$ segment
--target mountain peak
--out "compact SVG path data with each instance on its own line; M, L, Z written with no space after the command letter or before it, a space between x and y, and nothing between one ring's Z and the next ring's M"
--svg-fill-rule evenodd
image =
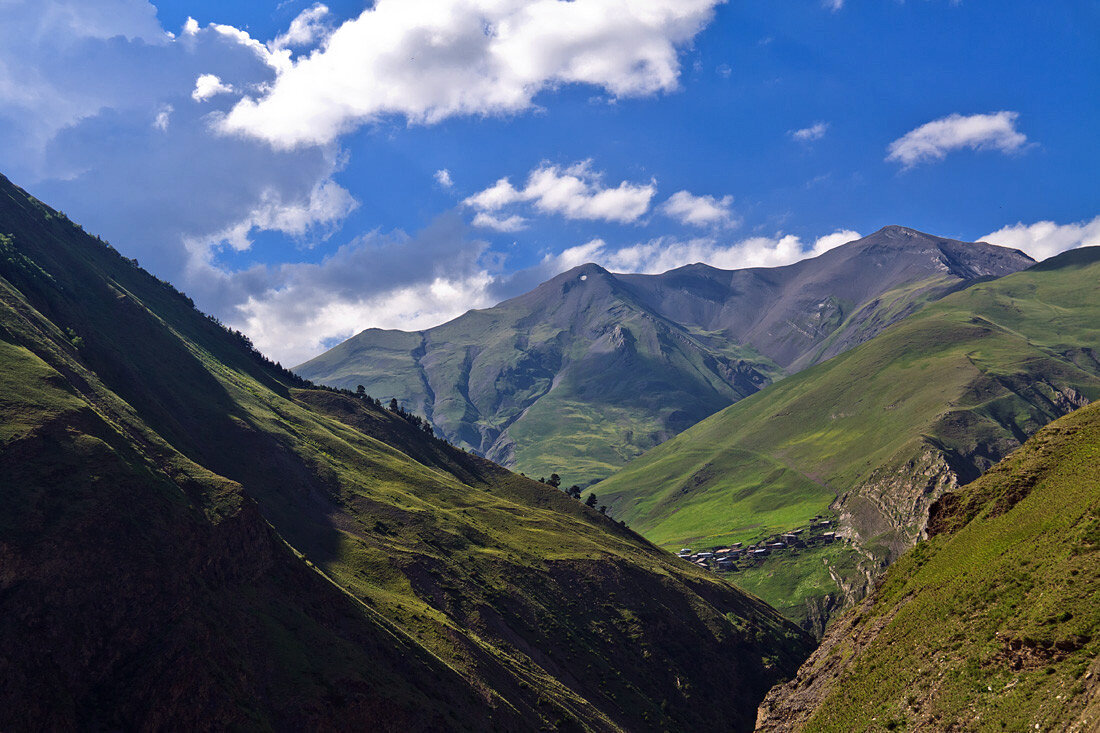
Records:
M596 263L589 262L574 267L560 274L550 281L558 281L574 279L585 279L595 276L597 277L610 276L610 272Z
M883 235L889 237L913 237L917 236L932 239L939 239L941 238L911 228L899 225L888 225L881 228L870 236Z

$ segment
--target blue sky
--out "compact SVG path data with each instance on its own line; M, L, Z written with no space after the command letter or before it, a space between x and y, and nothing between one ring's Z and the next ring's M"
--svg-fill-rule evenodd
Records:
M516 294L570 266L592 259L614 270L657 271L696 261L727 267L786 264L890 224L1019 247L1038 258L1100 239L1100 4L923 0L811 0L778 3L701 0L409 0L259 3L125 0L0 0L0 171L196 297L201 306L249 333L263 350L291 365L366 327L422 328Z

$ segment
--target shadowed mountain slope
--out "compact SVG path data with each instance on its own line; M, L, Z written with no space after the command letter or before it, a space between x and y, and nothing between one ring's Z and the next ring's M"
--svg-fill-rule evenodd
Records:
M475 310L441 326L415 333L369 329L296 369L308 379L350 389L363 384L368 391L421 412L451 441L535 476L558 472L581 484L604 477L635 456L782 376L851 347L934 299L979 280L1009 274L1033 263L1018 251L939 238L899 227L887 227L868 237L787 267L723 271L699 263L656 275L615 275L594 264L583 265L558 276L528 293L485 310Z
M560 493L431 437L404 418L348 394L316 389L257 354L244 338L197 312L190 301L0 176L0 505L0 728L112 729L221 727L259 729L482 730L746 730L767 687L792 673L809 651L809 640L763 603L658 549L630 531Z
M859 597L871 579L920 535L928 505L946 490L971 481L1048 422L1100 396L1100 248L1085 248L1060 255L1028 270L952 294L841 355L773 385L711 417L631 463L593 489L614 513L655 542L668 547L748 542L799 528L821 513L840 518L840 532L854 542L846 551L782 553L737 577L736 581L803 622L817 612L817 631L831 608Z
M881 586L863 603L840 618L793 682L774 689L761 709L759 731L929 730L1094 731L1100 728L1100 482L1100 405L1089 405L1047 426L1018 450L972 484L945 494L932 508L929 530L933 536L917 545L888 570Z

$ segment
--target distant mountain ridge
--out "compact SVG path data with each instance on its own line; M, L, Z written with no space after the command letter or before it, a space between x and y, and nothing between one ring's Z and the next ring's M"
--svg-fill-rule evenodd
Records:
M295 369L316 382L348 388L363 384L369 393L389 398L425 415L448 440L532 475L566 474L566 480L587 483L607 476L630 459L784 375L827 358L865 340L929 302L980 280L1003 276L1034 264L1022 252L982 243L965 243L892 226L813 258L783 267L726 271L697 263L656 275L614 274L595 264L581 265L557 276L529 292L488 309L471 311L444 325L418 332L367 330Z

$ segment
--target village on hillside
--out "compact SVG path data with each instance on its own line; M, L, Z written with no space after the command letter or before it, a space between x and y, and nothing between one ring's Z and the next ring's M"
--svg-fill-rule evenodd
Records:
M702 568L719 572L735 572L755 566L777 551L795 555L804 548L834 543L839 539L833 526L833 520L818 515L813 518L806 527L767 537L755 544L745 547L741 541L728 546L717 546L704 550L696 551L690 548L683 548L676 554L681 558L693 563Z

